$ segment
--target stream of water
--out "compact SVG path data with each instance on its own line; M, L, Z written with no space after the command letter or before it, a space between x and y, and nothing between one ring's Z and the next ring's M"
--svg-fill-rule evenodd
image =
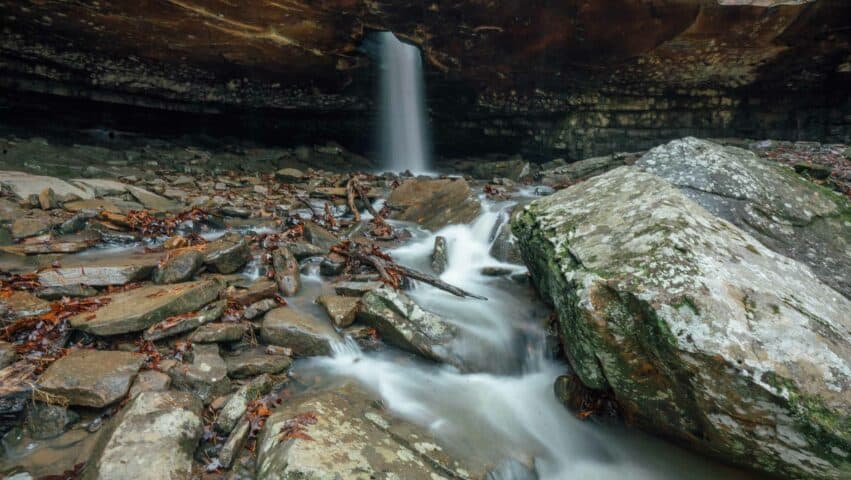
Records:
M493 479L522 480L533 477L519 464L533 464L539 479L694 479L747 478L741 474L681 450L659 440L621 427L577 420L553 395L553 379L567 371L566 365L554 359L547 353L543 326L550 311L535 299L530 287L518 284L506 277L491 277L480 274L483 267L506 267L523 272L524 266L502 264L488 253L499 225L507 220L509 203L484 202L485 210L473 224L449 226L435 233L417 229L411 242L391 252L397 261L414 268L426 270L436 234L448 238L449 266L440 278L470 291L490 298L486 301L459 299L427 285L419 285L409 293L422 307L434 311L463 329L463 334L454 347L460 356L488 373L462 373L454 368L421 362L392 349L379 352L362 352L352 341L340 346L333 358L311 360L308 368L333 378L356 380L378 396L395 415L425 427L459 455L502 466Z

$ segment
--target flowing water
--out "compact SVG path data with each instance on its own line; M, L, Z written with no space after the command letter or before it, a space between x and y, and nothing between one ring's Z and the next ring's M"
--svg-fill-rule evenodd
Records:
M540 479L692 479L747 478L740 473L687 453L659 440L621 427L580 421L570 414L553 396L553 379L567 371L566 365L548 356L543 326L550 311L535 299L530 288L503 277L482 276L482 267L506 267L516 271L526 271L522 266L504 264L488 254L498 225L506 221L509 204L484 202L485 212L471 225L449 226L435 234L415 229L413 240L392 252L396 260L413 268L427 270L435 235L443 235L448 240L449 266L442 279L490 299L486 301L459 299L427 285L418 285L409 293L422 307L434 311L463 329L463 335L454 347L461 357L488 373L463 373L454 368L421 362L391 348L380 352L363 352L352 342L339 346L334 357L309 361L300 367L303 371L358 382L377 395L394 414L425 427L460 456L499 465L501 460L512 458L517 462L503 462L494 479L527 479L529 473L517 465L533 463Z
M415 173L422 173L429 170L427 134L427 127L425 119L424 86L422 64L419 48L402 42L391 32L377 33L380 46L380 129L379 138L383 168L398 171L408 170Z

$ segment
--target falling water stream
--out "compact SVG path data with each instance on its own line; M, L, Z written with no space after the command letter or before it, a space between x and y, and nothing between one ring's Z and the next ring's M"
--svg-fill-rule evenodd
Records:
M379 138L383 167L390 170L422 173L429 171L427 133L427 125L425 119L424 86L421 58L419 48L400 41L392 32L377 33L380 46L380 131Z

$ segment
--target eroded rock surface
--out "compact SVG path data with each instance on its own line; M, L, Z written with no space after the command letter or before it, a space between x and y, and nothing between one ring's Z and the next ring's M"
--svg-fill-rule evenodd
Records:
M821 281L807 266L772 251L748 233L707 211L665 180L632 167L622 167L528 205L512 226L520 241L523 256L541 293L556 306L569 361L586 387L613 392L622 409L642 427L681 440L686 444L741 464L783 476L828 479L844 478L851 472L848 421L851 414L851 341L849 337L851 301Z
M75 405L100 408L118 401L126 395L145 359L142 355L126 352L78 349L53 363L38 380L38 388L50 394L66 399L70 405Z

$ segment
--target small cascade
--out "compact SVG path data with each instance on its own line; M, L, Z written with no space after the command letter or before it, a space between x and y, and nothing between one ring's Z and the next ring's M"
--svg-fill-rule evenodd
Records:
M420 51L415 46L402 42L391 32L382 32L378 34L380 49L380 127L379 138L383 168L400 172L408 170L415 173L423 173L429 170L427 131L425 112L423 71Z

